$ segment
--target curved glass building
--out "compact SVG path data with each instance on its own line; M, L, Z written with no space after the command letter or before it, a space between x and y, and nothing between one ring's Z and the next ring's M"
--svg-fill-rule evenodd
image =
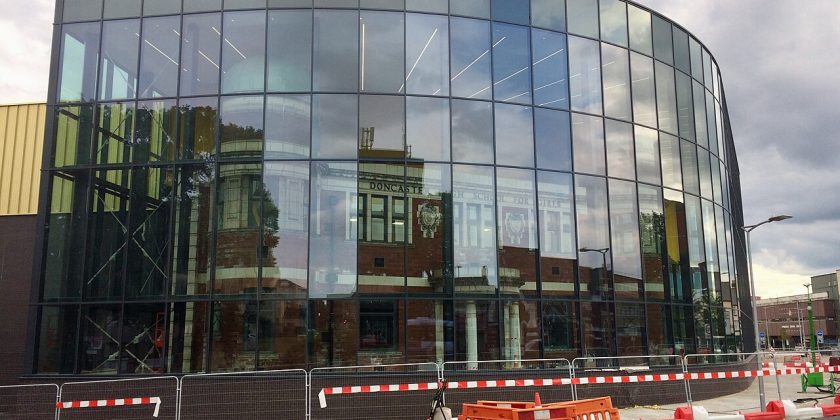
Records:
M58 0L40 223L43 232L33 307L32 368L34 373L111 374L223 371L456 360L460 361L735 352L753 331L741 328L739 299L750 299L739 281L744 275L738 171L717 64L702 44L681 27L636 4L615 0L170 0Z

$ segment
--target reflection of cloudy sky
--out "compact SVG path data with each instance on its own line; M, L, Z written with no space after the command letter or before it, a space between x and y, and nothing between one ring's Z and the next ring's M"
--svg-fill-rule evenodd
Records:
M795 4L779 0L705 1L637 0L680 23L704 42L716 58L722 74L740 165L745 218L747 223L757 222L775 214L792 214L794 219L755 230L752 240L758 294L764 297L804 292L802 285L810 276L840 269L840 176L837 163L840 152L840 120L837 116L840 109L840 70L840 2L833 0L814 0Z
M704 1L672 0L637 0L677 21L700 38L716 57L724 79L729 109L739 155L746 221L755 222L777 213L794 214L795 219L759 229L752 236L759 294L769 296L802 291L801 283L812 275L830 272L840 267L840 179L837 162L840 151L840 119L836 116L840 107L840 53L840 2L833 0L813 0L795 3L779 0ZM43 101L46 97L53 2L49 0L8 1L0 20L0 35L5 42L0 43L0 103Z

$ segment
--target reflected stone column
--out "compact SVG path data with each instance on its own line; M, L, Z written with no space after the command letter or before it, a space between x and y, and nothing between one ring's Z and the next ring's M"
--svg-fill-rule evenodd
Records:
M434 312L435 310L435 348L436 360L439 364L444 362L444 334L443 301L435 301Z
M466 331L467 369L474 370L478 369L477 359L478 361L477 324L477 313L475 301L466 301Z
M511 346L511 327L510 318L509 303L505 303L502 305L503 313L503 317L502 319L504 327L503 356L504 359L509 361L513 358L513 354ZM506 362L505 365L506 367L510 367L510 362Z
M509 318L511 342L510 340L512 358L514 361L513 366L517 368L521 366L520 362L522 357L521 343L520 321L519 305L515 302L510 302Z

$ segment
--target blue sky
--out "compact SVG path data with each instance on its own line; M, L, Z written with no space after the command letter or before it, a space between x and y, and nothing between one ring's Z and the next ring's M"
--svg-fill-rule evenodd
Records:
M840 270L840 0L811 0L799 2L784 0L639 0L641 4L651 7L680 24L700 39L714 55L721 71L740 164L745 219L747 223L757 222L777 214L791 214L794 219L761 227L752 234L753 255L758 295L765 297L802 293L810 276ZM41 102L46 99L53 7L52 0L8 0L0 20L0 103Z

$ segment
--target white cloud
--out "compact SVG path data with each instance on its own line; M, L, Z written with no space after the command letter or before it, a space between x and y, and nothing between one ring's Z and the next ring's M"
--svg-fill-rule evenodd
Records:
M50 60L50 46L52 34L52 20L55 3L49 0L26 0L28 1L7 2L3 7L3 12L0 16L0 85L0 103L44 102L47 98L48 79Z

